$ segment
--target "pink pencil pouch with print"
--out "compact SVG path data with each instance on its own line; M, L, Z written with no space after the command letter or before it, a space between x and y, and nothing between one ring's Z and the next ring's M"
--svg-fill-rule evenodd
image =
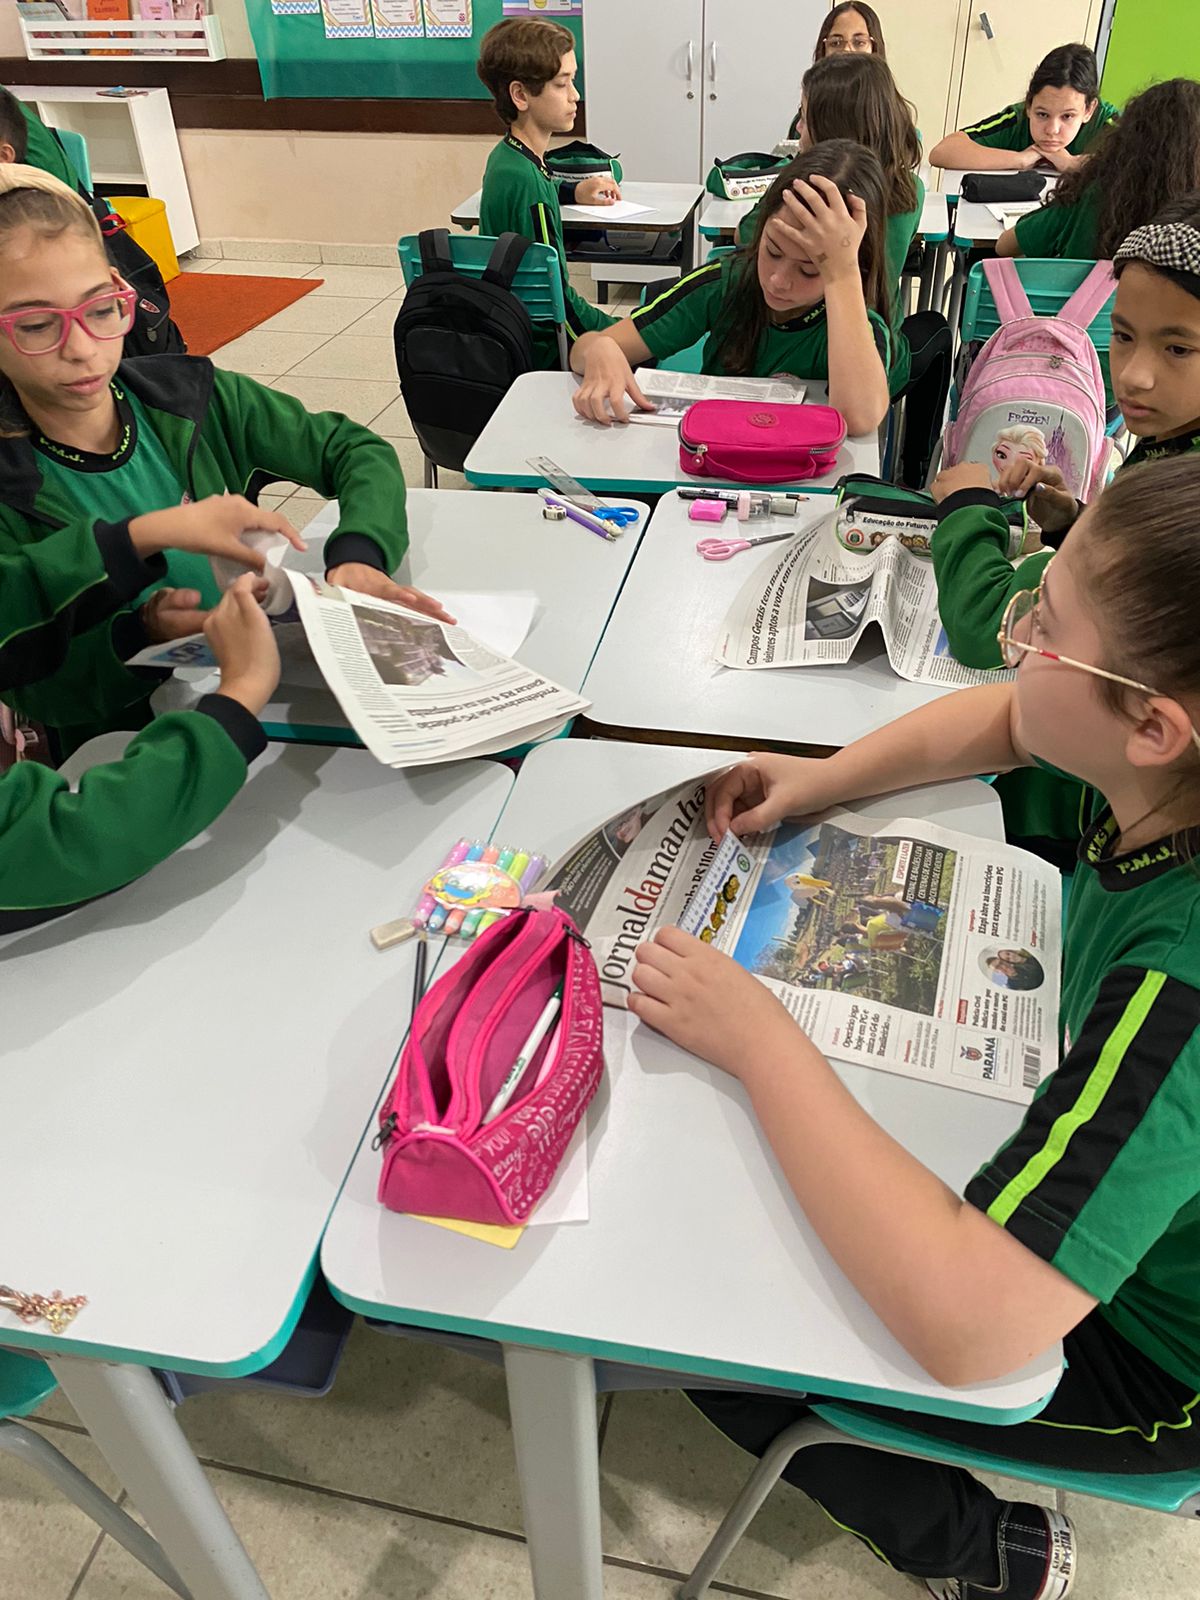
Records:
M376 1144L384 1152L378 1199L391 1210L502 1225L523 1224L550 1184L575 1129L598 1086L603 1072L603 1016L598 972L588 944L562 911L528 909L502 918L478 937L463 956L430 988L418 1006L393 1085L382 1106ZM554 1023L524 1065L506 1105L490 1120L484 1120L548 1004L561 987L561 1006Z
M689 474L760 484L797 481L832 472L847 434L844 419L834 407L814 404L771 404L717 399L695 402L679 421L680 465Z

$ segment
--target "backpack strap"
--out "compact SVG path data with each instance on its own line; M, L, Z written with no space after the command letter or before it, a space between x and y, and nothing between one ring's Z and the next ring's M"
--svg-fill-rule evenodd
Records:
M1074 293L1056 314L1061 319L1086 329L1100 312L1115 290L1116 282L1112 261L1099 261L1093 268Z
M450 246L450 237L448 229L423 230L418 236L418 243L422 272L444 271L453 273L454 269Z
M1014 261L1010 258L992 258L983 260L982 267L996 306L1002 325L1023 318L1029 318L1034 315Z
M481 281L511 291L514 279L531 242L527 237L512 232L505 232L499 236L493 248L488 264L483 273Z

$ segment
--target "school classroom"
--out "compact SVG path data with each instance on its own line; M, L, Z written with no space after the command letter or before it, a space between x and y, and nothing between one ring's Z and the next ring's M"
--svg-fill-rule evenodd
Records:
M1200 995L1200 60L1195 0L668 0L0 0L0 1600L929 1600L1200 1600Z

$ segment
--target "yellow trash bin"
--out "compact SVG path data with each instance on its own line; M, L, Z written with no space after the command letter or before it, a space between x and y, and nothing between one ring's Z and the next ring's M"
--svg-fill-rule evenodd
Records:
M128 234L155 260L165 284L181 274L166 216L165 203L158 199L142 196L111 196L110 204L126 223Z

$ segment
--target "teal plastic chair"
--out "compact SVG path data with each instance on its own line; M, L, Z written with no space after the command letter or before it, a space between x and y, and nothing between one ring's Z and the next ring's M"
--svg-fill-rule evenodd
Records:
M680 1600L700 1600L798 1450L821 1444L857 1444L881 1451L999 1474L1017 1480L1045 1485L1147 1510L1188 1517L1200 1516L1200 1471L1141 1475L1121 1475L1067 1471L976 1451L949 1441L932 1439L895 1422L836 1403L812 1403L812 1415L784 1430L770 1445L679 1593ZM1002 1442L1004 1427L996 1426L997 1442Z
M15 1420L32 1414L58 1385L45 1362L0 1349L0 1454L11 1456L43 1474L61 1492L183 1600L191 1600L190 1593L156 1541L88 1477L41 1434Z
M54 130L79 179L90 193L93 189L93 185L89 155L86 142L82 135L71 130L58 128Z

